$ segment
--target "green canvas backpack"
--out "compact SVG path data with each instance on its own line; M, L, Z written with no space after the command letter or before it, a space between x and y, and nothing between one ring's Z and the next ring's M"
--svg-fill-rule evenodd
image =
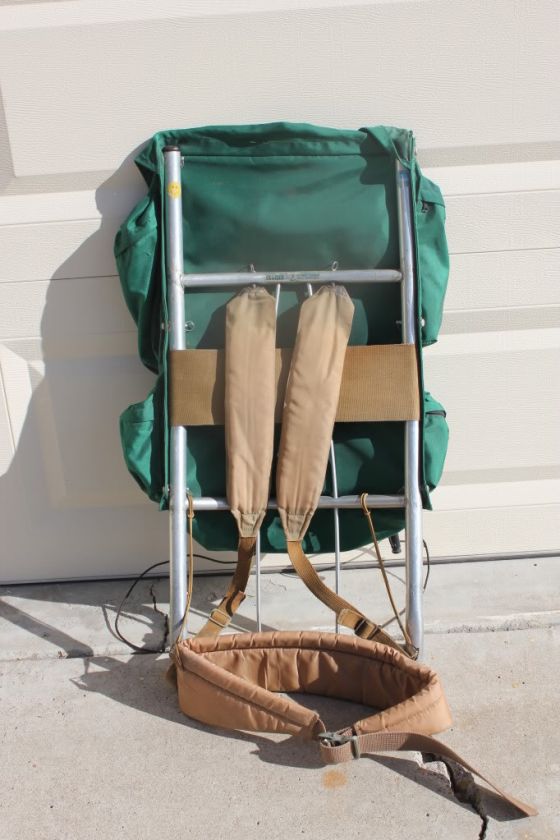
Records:
M140 360L155 374L154 387L143 401L130 406L121 414L120 429L126 465L142 489L164 510L168 506L167 315L165 252L163 146L179 145L184 160L182 171L184 272L257 271L329 269L335 262L342 269L395 268L399 263L395 167L397 157L410 171L414 203L413 223L416 248L419 371L423 392L421 430L423 453L420 481L424 508L430 508L430 492L439 483L447 450L448 430L444 408L423 387L422 348L438 340L449 265L444 227L445 211L440 189L422 174L416 160L413 133L404 129L378 127L347 131L301 124L279 123L262 125L210 127L159 132L135 159L149 189L117 232L114 251L126 303L137 325ZM402 494L404 482L404 422L337 423L333 434L340 494ZM401 343L400 285L372 284L349 288L355 308L350 345ZM188 437L188 485L194 496L225 497L225 455L223 427L191 427ZM185 329L189 348L223 348L225 307L232 294L230 289L189 289L185 295ZM207 550L233 550L237 544L236 526L229 512L197 513L194 536ZM281 290L277 334L279 346L292 346L305 289L292 287ZM360 509L340 511L340 536L343 551L369 543L369 528ZM328 510L317 510L303 544L308 553L333 550L333 519ZM284 536L276 513L269 510L261 531L263 551L285 551ZM380 510L376 512L376 529L379 539L398 533L404 526L403 510ZM331 494L331 476L326 473L324 493Z

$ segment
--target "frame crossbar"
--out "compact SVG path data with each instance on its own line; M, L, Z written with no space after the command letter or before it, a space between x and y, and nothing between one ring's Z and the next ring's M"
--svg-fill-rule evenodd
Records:
M317 508L334 510L349 509L357 509L362 507L360 495L349 495L347 496L321 496L318 501ZM401 495L368 495L367 500L368 507L374 508L403 509L406 505L405 497ZM193 498L193 511L230 511L230 506L225 498L205 497ZM269 499L267 510L277 510L277 503L275 499ZM188 504L185 499L185 509Z
M326 271L262 272L250 271L229 273L189 274L182 275L182 283L185 288L242 287L249 283L257 285L284 285L311 284L342 283L346 285L370 283L399 283L402 279L401 271L392 270L342 270L334 268Z

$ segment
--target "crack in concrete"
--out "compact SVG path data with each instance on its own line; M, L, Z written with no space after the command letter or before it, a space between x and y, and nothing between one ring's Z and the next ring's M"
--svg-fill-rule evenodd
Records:
M445 787L455 798L459 802L470 806L481 820L480 827L477 840L486 840L489 823L489 817L484 806L481 790L475 781L473 775L455 762L428 754L415 753L414 757L420 769L425 771L438 778L444 783Z
M481 821L481 825L478 837L478 840L486 840L489 823L489 818L484 805L481 789L475 781L472 774L456 763L445 759L445 764L448 770L452 789L455 796L459 802L463 802L470 805L479 817Z
M280 589L285 592L287 591L287 587L286 585L271 579L265 582L265 586L266 586L271 589L274 588Z

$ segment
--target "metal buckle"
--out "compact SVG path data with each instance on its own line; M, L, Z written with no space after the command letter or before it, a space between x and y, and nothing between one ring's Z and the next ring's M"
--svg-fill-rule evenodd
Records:
M356 759L361 756L361 752L359 744L358 735L347 735L334 731L327 731L325 732L321 732L318 736L319 741L330 747L340 746L350 742L353 756Z
M375 633L378 629L378 625L375 624L368 619L364 617L362 617L355 626L354 631L356 635L365 640L370 640ZM362 635L362 634L367 628L367 635Z
M355 634L360 638L364 640L373 640L380 631L381 629L379 625L364 617L359 620L354 629ZM367 634L363 633L367 630Z

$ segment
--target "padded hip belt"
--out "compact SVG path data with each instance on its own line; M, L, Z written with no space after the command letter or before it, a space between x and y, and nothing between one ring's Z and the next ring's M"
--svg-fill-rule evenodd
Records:
M535 815L535 808L504 792L448 747L430 736L449 727L452 721L445 696L436 673L428 667L414 662L387 646L349 636L312 632L268 632L252 634L231 634L212 639L198 638L182 641L173 649L180 707L185 714L204 723L234 730L283 733L318 741L325 763L345 762L364 753L403 750L421 750L455 761L484 780L501 796L525 815ZM318 714L278 692L296 692L334 697L374 707L377 712L338 732L329 732Z

